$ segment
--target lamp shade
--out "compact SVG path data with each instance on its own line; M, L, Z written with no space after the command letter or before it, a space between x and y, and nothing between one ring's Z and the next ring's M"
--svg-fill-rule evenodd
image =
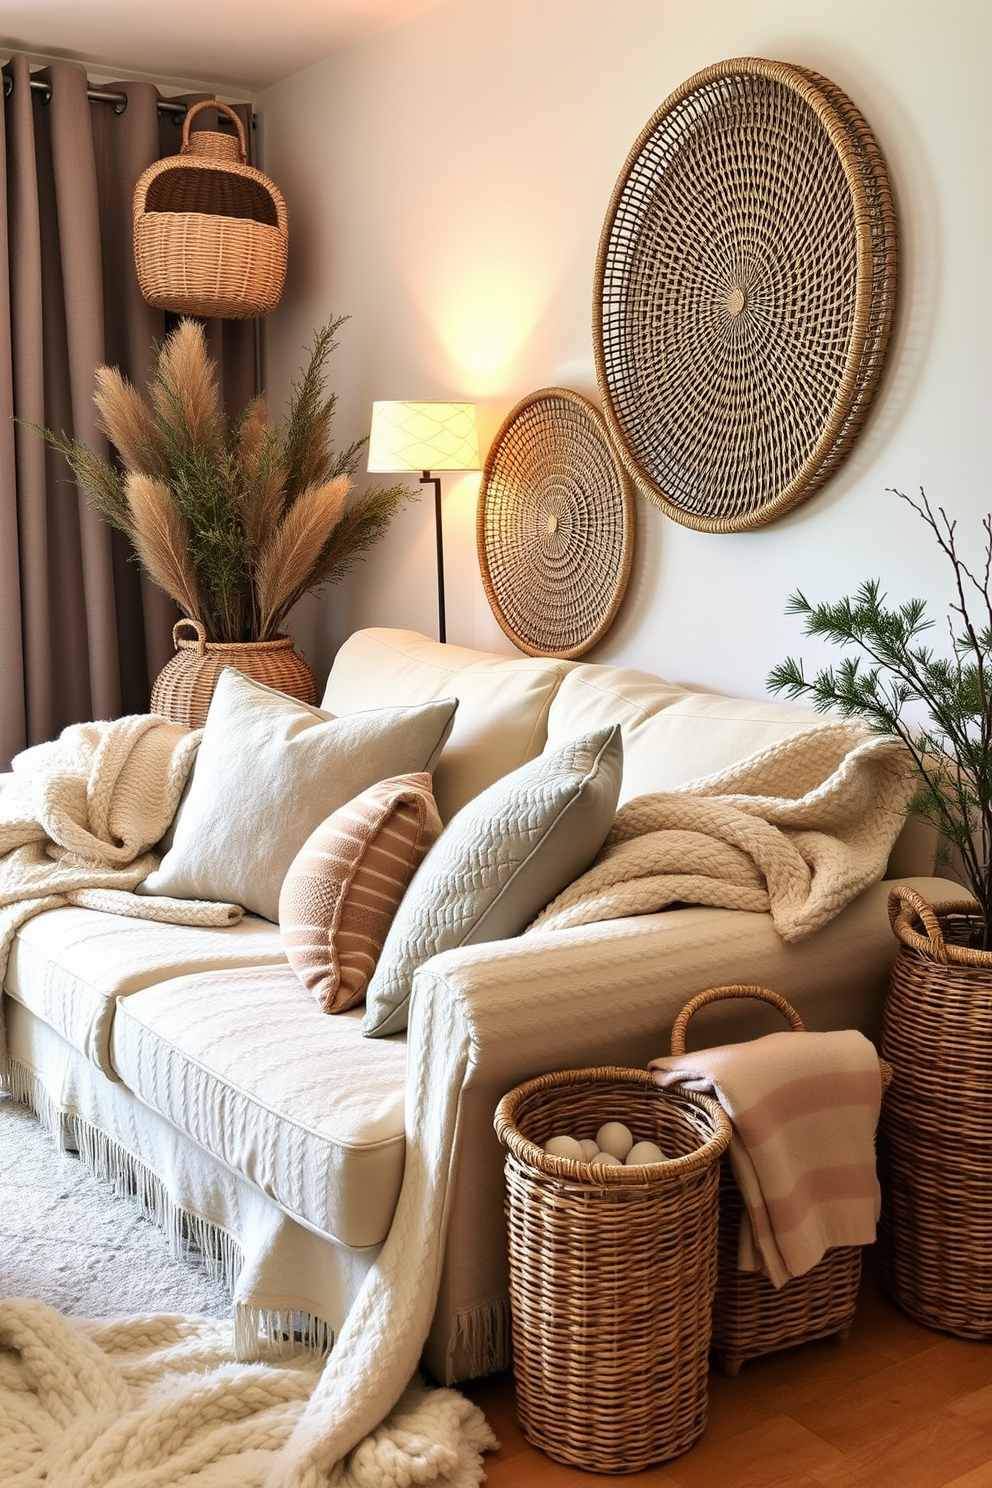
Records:
M468 470L480 469L475 407L473 403L432 401L378 401L373 403L367 470L373 473L387 473Z

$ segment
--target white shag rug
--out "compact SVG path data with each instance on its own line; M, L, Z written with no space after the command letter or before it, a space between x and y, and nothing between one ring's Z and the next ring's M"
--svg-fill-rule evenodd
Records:
M38 1301L0 1300L0 1486L14 1488L261 1488L320 1376L320 1361L233 1362L229 1354L230 1328L220 1321L158 1314L115 1321L89 1322L67 1318ZM327 1482L335 1488L476 1488L485 1478L480 1454L498 1445L480 1410L454 1389L430 1389L415 1381L385 1421L334 1467Z

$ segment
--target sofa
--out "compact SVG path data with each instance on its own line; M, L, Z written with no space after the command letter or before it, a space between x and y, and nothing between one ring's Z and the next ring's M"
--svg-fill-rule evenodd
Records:
M484 938L455 938L414 968L407 1029L368 1038L361 1004L329 1016L289 963L279 924L255 910L228 924L157 923L71 902L32 915L16 931L3 984L4 1086L36 1111L58 1139L139 1202L182 1246L194 1242L233 1288L237 1348L249 1357L260 1335L324 1347L333 1341L392 1238L395 1266L397 1205L419 1215L420 1187L435 1186L436 1259L415 1275L426 1315L423 1363L447 1384L506 1368L510 1360L502 1159L492 1120L502 1094L546 1070L612 1064L640 1066L668 1051L671 1022L689 997L708 985L758 982L787 996L812 1030L854 1026L875 1037L895 948L885 908L892 880L911 884L931 900L957 897L957 887L934 876L933 836L911 819L900 830L884 873L813 934L786 942L766 912L685 904L572 926L511 933L495 921ZM431 774L442 831L422 867L473 801L577 736L618 734L623 751L614 804L684 786L825 723L804 706L713 695L622 666L532 657L491 655L394 628L353 633L334 658L318 716L357 721L378 710L458 700L451 725ZM692 1022L696 1046L768 1031L775 1015L742 1003L723 1003ZM430 1106L445 1113L437 1152L421 1112ZM454 1075L448 1053L459 1040L464 1056Z

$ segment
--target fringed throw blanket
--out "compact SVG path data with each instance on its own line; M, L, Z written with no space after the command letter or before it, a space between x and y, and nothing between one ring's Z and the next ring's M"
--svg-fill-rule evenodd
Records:
M868 885L881 878L912 793L909 755L901 741L869 733L862 724L839 722L816 725L751 756L725 771L691 783L676 791L637 797L621 808L597 861L543 910L527 929L554 929L657 911L677 903L769 912L782 939L796 942L823 926Z
M164 836L175 814L201 735L151 714L69 726L56 741L35 746L16 756L12 764L13 777L0 792L0 981L16 929L35 913L62 905L74 904L140 918L195 924L227 925L242 917L240 906L135 895L133 890L159 863L151 848Z
M856 1029L813 1033L777 1033L748 1042L655 1059L649 1066L659 1086L679 1085L716 1096L734 1125L729 1158L745 1204L739 1248L741 1270L762 1270L776 1288L816 1266L828 1249L872 1243L880 1206L874 1140L881 1100L881 1081L877 1053L868 1039Z

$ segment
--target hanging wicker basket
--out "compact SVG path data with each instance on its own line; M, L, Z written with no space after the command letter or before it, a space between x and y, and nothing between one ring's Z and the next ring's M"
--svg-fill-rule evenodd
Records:
M184 619L174 626L172 634L177 653L165 666L153 685L149 710L187 727L198 728L203 726L218 677L225 667L233 667L255 680L311 705L316 703L316 686L313 674L305 659L295 650L292 637L284 636L268 641L233 643L207 642L205 629L200 622ZM182 627L191 627L196 639L181 638Z
M155 162L140 177L134 194L133 213L135 262L142 296L152 306L179 314L247 320L268 314L279 301L285 280L288 242L288 222L285 202L277 187L261 172L246 163L246 141L242 123L233 109L215 101L202 101L187 110L180 153ZM215 108L233 121L238 138L216 131L189 132L193 118L204 108Z
M845 1342L855 1316L863 1253L860 1246L832 1247L812 1269L777 1288L761 1273L740 1270L738 1266L738 1238L745 1205L728 1156L721 1160L717 1285L713 1311L712 1349L721 1372L735 1377L745 1361L782 1349L825 1338ZM672 1055L684 1055L687 1025L694 1013L708 1004L729 999L752 999L766 1002L780 1012L795 1034L806 1031L800 1015L779 993L755 984L732 984L711 988L694 996L683 1008L673 1024L671 1043ZM881 1074L884 1089L892 1072L883 1064Z
M730 1138L730 1122L714 1099L693 1092L661 1090L647 1070L601 1067L546 1074L517 1087L502 1099L496 1111L495 1128L505 1147L511 1312L517 1411L525 1437L554 1459L599 1473L630 1473L685 1452L701 1436L706 1423L711 1305L716 1274L717 1176L719 1159ZM544 1153L543 1144L557 1132L592 1138L605 1120L623 1120L637 1140L655 1141L668 1160L637 1167L597 1167Z
M907 886L898 886L889 895L889 916L900 946L893 965L883 1019L881 1048L895 1070L880 1126L879 1149L883 1196L880 1242L883 1287L905 1311L925 1325L966 1338L992 1339L992 952L975 949L970 943L980 922L977 904L968 899L932 905Z

